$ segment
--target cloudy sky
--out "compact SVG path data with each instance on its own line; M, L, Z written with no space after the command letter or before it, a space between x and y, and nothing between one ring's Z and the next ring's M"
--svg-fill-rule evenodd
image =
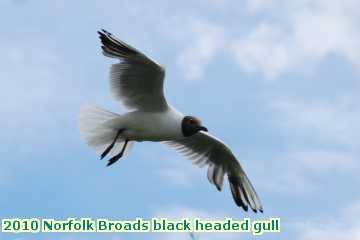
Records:
M1 158L0 165L0 217L28 217L51 218L83 217L125 219L160 217L253 218L281 217L282 229L281 235L267 234L256 239L294 239L299 240L321 239L348 240L360 239L360 195L357 190L360 183L360 124L360 50L360 2L356 0L247 0L149 1L93 0L89 1L1 0L0 5L0 78L2 85L0 89ZM157 143L136 143L128 158L108 168L90 148L80 139L77 122L78 113L82 106L92 103L117 112L126 111L109 95L108 70L113 60L102 57L96 32L101 28L107 29L167 67L165 90L168 101L184 113L198 116L212 133L225 141L241 161L262 200L265 212L261 215L242 212L233 202L228 186L220 193L207 182L205 169L198 169L167 147ZM87 234L64 234L18 235L0 233L0 239L100 239L105 235ZM187 235L106 234L110 239L155 239L188 239ZM244 234L231 235L231 239L255 239ZM214 239L215 235L200 235L201 239ZM229 235L219 234L215 239L229 239Z

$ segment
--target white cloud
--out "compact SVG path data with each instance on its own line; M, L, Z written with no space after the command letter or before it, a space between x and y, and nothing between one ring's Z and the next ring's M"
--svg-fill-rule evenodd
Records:
M295 195L302 195L313 191L318 188L302 170L298 169L296 163L288 164L288 160L286 157L282 157L282 158L267 160L272 162L270 166L263 164L253 164L252 168L254 169L251 171L255 173L258 191L262 189L273 194L277 193Z
M321 182L322 179L328 179L336 175L338 179L343 177L344 181L351 179L356 180L360 166L355 156L350 153L340 151L323 149L311 150L306 150L300 151L292 151L279 156L275 156L265 161L271 161L271 165L264 165L264 161L249 161L257 164L250 165L252 172L256 173L259 189L266 189L266 191L295 195L305 195L309 193L314 192L320 188L324 187Z
M232 49L239 65L247 72L261 71L267 78L275 78L283 73L288 72L307 65L315 65L320 62L327 56L332 53L342 56L360 69L360 53L354 49L360 49L360 29L358 29L360 13L354 10L360 7L359 2L355 0L339 1L326 1L322 0L308 1L299 0L293 1L282 1L278 0L268 1L250 0L247 6L255 16L261 12L259 24L247 35L233 41L232 45Z
M195 209L190 208L182 206L166 206L160 209L159 209L154 212L154 217L159 217L157 218L165 217L169 219L176 220L183 218L200 218L206 220L222 219L226 217L227 216L225 213L221 212L208 212L203 210Z
M191 183L191 176L188 175L186 171L182 171L185 169L181 169L181 170L170 167L168 168L164 168L159 170L158 173L160 176L172 183L176 185L188 187Z
M287 131L288 134L305 137L311 141L338 144L349 146L358 146L360 143L360 127L358 123L360 120L360 108L355 104L357 97L349 96L344 98L340 97L330 102L321 101L315 102L310 102L302 100L285 99L283 100L275 100L271 103L271 108L276 115L275 120L280 127Z
M276 77L278 73L284 71L288 66L290 60L289 51L286 41L284 38L284 33L279 29L274 28L274 27L264 23L260 25L252 32L243 39L236 40L231 46L231 51L234 55L237 61L244 70L248 72L255 72L262 71L268 78L272 78Z
M306 173L312 174L316 176L320 176L343 173L347 174L353 172L357 172L358 165L356 159L350 154L333 151L317 150L319 151L303 152L294 152L289 154L288 158L290 162L296 162L299 168L303 168Z
M2 69L0 73L0 78L3 79L2 83L2 87L0 91L3 99L7 104L2 104L0 110L6 112L15 112L19 113L19 109L26 111L38 106L43 101L48 100L52 95L50 90L55 90L55 87L58 82L59 76L55 72L56 67L60 61L55 54L43 46L39 46L38 44L30 43L25 44L14 41L14 42L10 44L4 43L1 49L2 55L0 62Z
M255 13L262 10L267 8L272 5L274 1L268 0L248 0L246 3L248 9L251 13Z
M0 89L0 94L2 98L2 102L0 106L0 123L2 127L2 131L0 141L3 147L0 152L4 156L11 156L11 160L2 162L0 173L0 184L7 184L12 182L22 170L28 171L33 166L39 164L45 159L39 158L34 158L29 161L29 157L36 149L43 154L49 150L39 147L36 148L28 146L40 146L49 144L63 135L63 126L65 125L60 119L64 114L64 109L68 110L69 106L63 103L68 103L72 89L65 89L63 74L62 70L64 67L62 60L59 56L48 44L45 38L38 38L38 36L30 36L25 40L20 41L14 40L8 41L4 40L0 48L2 55L0 62L1 67L0 76L2 80L2 86Z
M350 180L353 184L359 180L357 172L360 170L360 164L357 160L360 135L360 128L358 124L360 121L360 110L356 103L358 98L356 96L350 95L344 97L340 96L330 101L315 101L295 99L291 99L273 100L270 104L270 110L272 113L274 126L284 133L289 142L295 149L273 161L273 166L265 171L276 172L283 172L278 176L274 176L273 180L269 184L264 178L262 183L271 189L289 193L302 193L311 192L322 186L321 179L333 179L333 175L337 177L338 181L346 181Z
M353 64L356 68L360 69L360 53L354 49L360 49L360 30L358 26L360 22L360 13L353 10L359 8L360 4L357 0L335 1L316 0L312 1L304 0L286 1L274 0L270 1L256 0L249 0L246 5L250 15L259 19L250 32L239 31L243 28L233 25L219 25L193 18L181 18L181 23L177 29L185 37L181 40L187 45L178 53L178 64L182 68L187 79L196 79L201 78L207 65L217 57L219 53L226 52L232 56L243 70L249 73L260 72L264 74L267 79L275 79L281 74L305 68L313 68L331 54L336 54L343 57ZM232 4L223 3L228 7L237 4L233 2Z
M204 69L216 55L217 53L222 47L224 43L224 34L222 29L214 25L196 20L191 20L187 25L184 31L188 32L189 39L186 39L186 46L180 53L177 60L178 64L182 68L187 79L197 79L202 77L204 73Z
M182 187L190 187L199 179L205 177L204 172L205 174L205 169L202 169L190 163L191 162L182 157L176 157L175 159L173 155L167 158L171 158L171 162L169 161L162 161L168 163L168 166L165 166L158 170L158 175L162 177L166 182Z
M319 0L312 1L306 0L285 1L279 0L249 0L241 7L248 10L245 15L243 11L234 11L235 6L240 6L239 2L229 0L223 1L214 0L206 7L221 9L226 9L236 16L234 21L229 24L210 21L200 17L193 17L189 14L181 14L177 13L172 16L151 16L154 25L158 26L160 35L180 44L175 47L177 64L182 70L186 79L195 80L203 77L206 67L220 55L226 53L235 60L244 71L249 73L260 72L268 79L274 79L284 73L302 70L306 68L313 68L331 54L335 54L342 57L352 63L356 68L360 68L360 52L353 49L360 49L359 12L353 10L359 8L360 4L355 0L337 1L333 0L329 1ZM139 4L137 13L146 14ZM250 20L242 21L251 16ZM255 18L255 23L250 21Z
M360 240L360 221L358 217L360 213L360 204L355 202L348 208L343 210L339 217L334 214L315 219L310 220L305 222L300 222L296 224L298 240L325 240L329 239L336 240Z

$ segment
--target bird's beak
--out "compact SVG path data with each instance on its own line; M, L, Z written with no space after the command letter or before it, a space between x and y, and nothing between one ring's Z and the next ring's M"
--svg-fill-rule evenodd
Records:
M200 129L198 130L201 130L207 132L208 132L208 129L206 127L202 126L198 128Z

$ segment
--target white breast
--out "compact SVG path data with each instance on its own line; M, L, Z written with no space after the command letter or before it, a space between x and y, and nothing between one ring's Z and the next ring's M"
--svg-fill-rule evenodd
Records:
M161 141L172 140L177 139L183 137L181 126L184 115L179 112L170 106L167 111L161 112L146 112L136 111L128 113L124 117L124 126L127 130L124 132L124 136L130 140L141 141Z

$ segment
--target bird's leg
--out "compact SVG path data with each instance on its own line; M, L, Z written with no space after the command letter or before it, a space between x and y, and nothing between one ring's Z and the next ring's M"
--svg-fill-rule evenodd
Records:
M129 140L126 139L124 144L120 153L111 158L108 163L107 166L109 166L113 164L120 159L123 155L125 151Z
M120 135L125 129L124 128L119 130L118 131L113 141L105 150L101 155L101 158L99 159L103 159L111 150L114 146L116 142Z

